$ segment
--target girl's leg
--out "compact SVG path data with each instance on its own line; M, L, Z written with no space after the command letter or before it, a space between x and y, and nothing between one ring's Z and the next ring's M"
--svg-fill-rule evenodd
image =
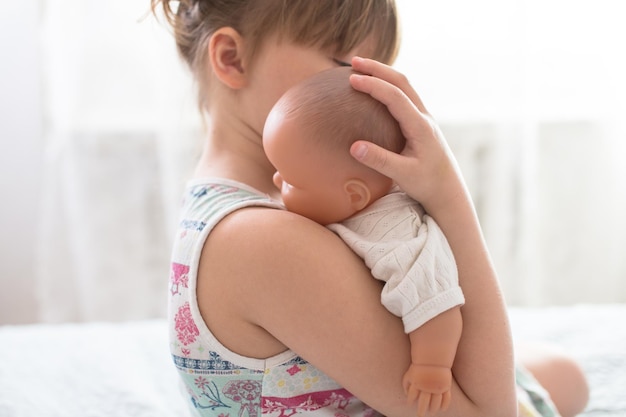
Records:
M537 344L525 344L516 346L516 356L519 361L539 382L549 393L560 414L564 417L572 417L582 412L586 407L589 397L589 387L585 376L579 364L574 360L554 347Z

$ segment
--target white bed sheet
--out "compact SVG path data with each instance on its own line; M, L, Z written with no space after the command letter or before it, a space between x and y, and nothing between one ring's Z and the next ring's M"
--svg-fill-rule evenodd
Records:
M166 325L164 321L142 321L123 323L96 323L53 325L33 325L0 328L0 417L149 417L184 416L186 411L177 383L177 376L169 356Z
M160 320L140 322L13 326L0 327L0 417L97 417L101 416L132 417L185 416L187 412L179 391L178 380L169 356L165 321ZM626 417L626 305L605 305L531 309L511 308L511 315L514 337L521 340L538 340L552 342L563 347L581 362L589 377L592 391L591 398L585 417Z

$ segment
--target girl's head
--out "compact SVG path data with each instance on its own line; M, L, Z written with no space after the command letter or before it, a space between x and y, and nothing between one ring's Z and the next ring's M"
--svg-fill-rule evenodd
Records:
M209 48L212 36L222 28L230 28L246 45L240 52L240 58L250 68L260 53L265 42L274 36L279 41L318 49L332 59L339 60L345 57L367 41L369 45L367 53L369 57L390 64L395 58L399 44L397 13L394 0L182 0L178 1L164 0L151 0L152 8L155 12L160 5L173 29L179 53L190 68L198 84L200 105L207 109L210 103L210 85L212 78L208 69L215 66Z
M388 192L392 184L390 179L356 161L350 154L350 147L356 140L368 140L394 152L399 152L404 148L405 140L398 123L383 104L366 94L353 90L348 77L354 72L349 68L334 68L312 76L288 90L277 102L268 116L263 134L263 144L268 158L277 170L273 182L280 189L284 204L290 210L323 224L327 224L341 221L361 210Z

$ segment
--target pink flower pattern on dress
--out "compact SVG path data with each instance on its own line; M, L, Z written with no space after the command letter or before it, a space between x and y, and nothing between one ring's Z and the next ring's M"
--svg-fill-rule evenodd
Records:
M187 302L179 308L177 313L175 316L175 329L177 333L177 338L182 344L186 346L194 342L199 334L199 331L193 319L191 314L189 302Z
M171 265L170 276L170 291L172 295L180 294L179 290L181 286L188 289L188 278L189 266L173 262Z
M285 371L290 374L289 375L293 376L299 372L301 372L301 368L296 364L295 364L290 368Z
M345 411L352 401L353 395L344 389L333 390L307 393L288 398L266 397L262 397L262 414L274 414L279 413L278 417L290 417L297 413L313 412L326 407L330 407L335 410L334 417L346 417Z
M194 379L194 382L196 386L202 390L209 384L209 381L205 378L201 376L199 377Z
M241 417L246 410L249 417L258 417L259 399L261 396L261 385L258 381L252 380L238 380L228 382L222 390L226 397L240 404L241 408L237 416Z

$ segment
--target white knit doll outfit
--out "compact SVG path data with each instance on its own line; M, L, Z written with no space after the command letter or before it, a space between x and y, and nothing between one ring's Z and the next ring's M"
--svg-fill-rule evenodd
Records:
M406 334L411 332L438 315L454 307L464 303L464 297L458 282L458 273L452 251L442 231L433 219L427 215L421 205L401 191L395 191L378 200L364 210L341 223L332 224L327 227L340 236L353 251L363 259L375 278L385 282L381 297L382 304L392 313L402 318Z

